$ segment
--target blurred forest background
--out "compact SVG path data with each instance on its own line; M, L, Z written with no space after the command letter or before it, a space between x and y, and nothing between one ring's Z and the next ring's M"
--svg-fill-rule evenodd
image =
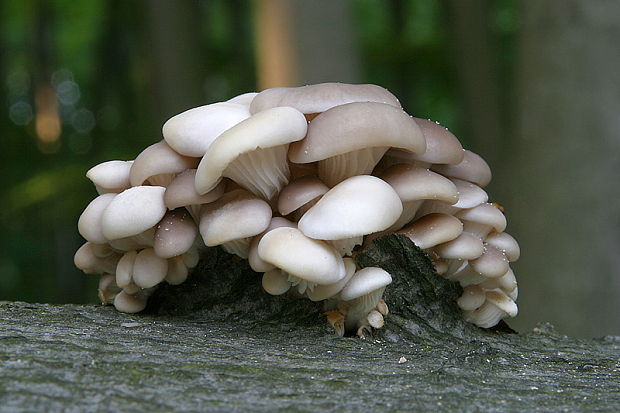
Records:
M96 302L96 276L86 276L73 267L73 253L83 243L75 227L79 214L97 193L83 174L96 163L112 159L133 159L143 148L161 139L161 124L172 115L191 107L226 99L247 91L328 81L380 84L393 92L409 113L440 121L489 162L495 175L488 192L507 209L508 231L520 241L523 255L514 267L520 285L519 317L510 323L520 330L531 329L538 321L550 321L563 333L585 337L620 333L620 1L553 0L529 1L489 0L294 0L74 1L0 0L0 200L0 300L64 303Z

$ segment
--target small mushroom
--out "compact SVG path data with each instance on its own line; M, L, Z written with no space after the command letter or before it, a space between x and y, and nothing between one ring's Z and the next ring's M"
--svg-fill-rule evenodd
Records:
M188 169L195 168L200 159L181 155L175 151L163 140L146 148L137 156L132 165L130 171L130 180L131 186L137 186L144 185L148 180L148 184L161 186L165 187L173 180L176 175Z
M340 312L345 316L344 331L356 331L359 336L363 335L363 330L368 327L368 316L370 312L376 308L380 301L386 286L392 282L392 277L384 270L378 267L367 267L356 272L340 293L340 301L337 307Z
M253 237L249 247L248 256L248 263L253 270L257 272L266 272L272 270L275 266L261 259L258 253L258 246L263 236L270 231L276 228L285 227L294 228L298 227L295 223L281 217L273 217L270 222L268 227L260 234Z
M472 208L459 211L454 215L464 223L464 232L468 232L484 240L491 231L499 232L503 232L507 224L506 219L502 212L492 204L488 203L484 203Z
M512 236L507 233L503 232L493 232L487 236L485 240L486 243L502 251L510 262L513 262L519 259L520 255L520 248L518 242Z
M256 114L224 132L213 142L198 166L195 183L197 192L203 194L213 189L223 177L228 177L244 188L270 201L288 182L290 175L288 168L287 154L290 143L303 139L307 130L307 122L301 112L289 107L276 107Z
M285 216L290 214L294 214L293 218L297 220L311 207L330 189L316 176L304 176L291 182L283 188L278 197L278 202L277 206L279 213Z
M126 190L114 197L103 213L102 218L102 232L104 237L109 240L114 240L134 236L143 232L153 227L159 222L166 212L166 208L163 201L164 187L156 186L138 186Z
M463 232L463 225L460 220L451 215L441 214L429 214L407 226L398 232L403 234L411 240L421 249L427 249L455 239Z
M384 153L391 147L395 147L422 154L427 147L420 129L413 119L402 110L393 106L381 103L363 102L365 103L351 103L334 107L318 115L310 124L307 135L303 140L292 144L289 153L289 159L295 163L306 163L318 161L318 175L321 180L331 187L352 176L370 174Z
M387 231L395 231L401 228L412 220L424 200L433 200L444 202L448 205L456 204L459 200L459 196L456 185L450 180L432 171L409 164L396 164L382 172L379 177L384 180L394 188L401 200L403 205L403 212L399 218Z
M133 161L112 160L98 164L87 171L86 175L93 183L96 189L99 194L112 193L119 193L131 187L129 177L130 171Z
M336 243L338 249L348 255L354 246L362 242L362 236L368 234L384 230L392 225L402 213L402 204L398 195L391 186L384 181L376 177L368 175L350 177L331 189L312 207L299 219L298 228L308 237L321 240L340 241Z
M122 255L118 253L112 253L104 257L97 256L95 252L96 244L89 242L85 242L76 252L74 256L74 263L77 268L88 274L114 274L118 262Z
M261 259L288 273L292 277L300 279L304 282L304 288L299 288L305 291L305 287L312 289L316 285L325 285L335 283L343 279L346 275L344 263L338 252L328 244L322 241L309 238L296 228L280 227L266 233L258 244L258 253Z
M271 220L272 214L271 207L263 200L242 189L238 189L227 193L218 200L204 205L201 213L199 227L200 233L206 245L211 246L221 245L226 251L247 259L251 237L261 233L267 228Z
M185 253L193 246L198 232L197 226L186 210L182 209L178 209L173 211L168 211L157 225L154 238L154 250L157 255L162 258L171 258Z
M468 150L464 150L464 158L460 163L452 165L433 165L431 169L447 177L460 179L474 183L484 188L491 180L492 175L488 164L478 155Z
M223 195L227 184L223 181L210 191L202 195L198 194L195 188L195 181L196 169L188 169L175 177L168 185L164 194L164 202L167 208L171 210L181 207L185 207L197 223L199 222L199 214L201 205L215 201Z
M438 123L430 120L418 118L413 118L421 129L426 141L426 151L420 154L408 152L401 149L393 148L386 153L384 162L387 166L397 163L407 163L426 168L433 164L457 164L462 162L465 154L461 144L458 140L449 130Z
M78 231L86 240L96 244L106 244L108 241L103 234L102 227L102 217L105 210L117 194L111 193L107 193L97 197L93 200L92 200L79 217L78 224Z
M202 157L215 139L222 133L250 116L248 108L245 104L222 102L193 108L174 116L164 123L162 130L163 136L167 144L179 154L192 157Z

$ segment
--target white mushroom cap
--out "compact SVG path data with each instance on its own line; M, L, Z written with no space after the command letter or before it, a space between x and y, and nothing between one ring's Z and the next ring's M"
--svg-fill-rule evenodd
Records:
M415 243L419 248L424 249L430 248L435 246L455 239L463 232L463 225L459 219L453 216L444 214L430 214L421 218L398 232L405 235Z
M434 252L440 257L445 259L468 260L476 259L483 254L484 250L483 242L477 237L467 232L463 232L456 238L450 241L438 245L434 248Z
M427 199L438 200L450 204L454 204L459 200L457 188L451 180L446 178L441 175L424 168L409 164L396 164L382 172L379 177L384 180L393 187L403 202Z
M163 199L165 188L157 186L138 186L126 190L116 196L110 203L103 213L102 220L102 230L105 238L112 240L133 236L145 231L158 223L164 215L166 211Z
M288 215L325 194L329 189L317 176L305 176L291 182L283 188L278 197L278 211L283 215Z
M153 248L147 248L138 253L134 261L132 278L135 284L143 288L148 288L153 287L164 280L168 271L168 261L165 259L157 256Z
M277 107L256 114L223 133L213 142L198 166L195 183L198 193L203 194L214 188L224 175L259 196L270 199L288 182L289 174L286 155L290 143L305 138L308 123L300 112L290 107Z
M412 153L395 148L389 149L385 156L388 163L399 163L403 162L407 163L426 164L458 164L464 159L464 152L461 144L457 138L446 128L435 122L426 119L414 118L414 119L422 131L426 141L427 148L424 153Z
M226 101L228 103L233 103L243 105L249 107L251 103L258 94L257 92L251 92L247 93L244 93L240 95L234 97Z
M475 184L459 179L453 178L452 181L455 185L458 192L458 202L453 205L455 208L462 209L472 208L476 206L488 202L488 195L485 190Z
M370 173L388 148L395 147L422 154L426 148L424 137L420 129L413 119L402 110L393 106L380 103L366 102L362 103L351 103L334 107L318 115L310 124L306 138L291 145L288 158L295 163L306 163L319 161L319 178L330 187L351 176Z
M306 235L314 239L329 240L339 240L377 232L386 229L396 221L402 212L402 204L397 194L391 186L379 178L367 175L362 175L349 178L337 185L329 191L311 208L303 215L298 224L298 228Z
M133 270L138 251L134 250L127 252L122 256L118 262L116 269L116 284L121 288L125 288L133 284Z
M356 266L355 261L351 258L343 258L346 274L344 278L338 282L326 285L318 285L313 288L306 291L306 294L311 301L321 301L333 297L339 293L350 280L356 271Z
M143 185L148 180L148 184L163 186L167 186L176 174L180 173L188 169L195 168L198 163L199 159L181 155L173 150L166 142L162 140L146 148L138 155L134 161L130 171L130 180L131 186L136 186Z
M469 232L483 239L493 230L497 232L503 232L506 227L506 218L500 210L492 204L484 203L470 209L466 209L458 212L454 215L464 223L464 231Z
M183 209L178 209L173 211L168 211L157 226L154 238L154 251L159 257L166 258L171 258L183 254L191 248L196 238L198 231L197 226L187 211Z
M468 150L464 150L464 158L460 163L452 165L433 165L431 169L445 176L465 180L476 184L483 188L490 183L492 175L491 171L487 163L478 155Z
M518 242L512 236L507 233L503 232L494 232L489 234L485 240L486 243L490 245L495 247L504 253L507 259L511 262L518 260L520 256L520 248Z
M469 261L469 264L474 271L488 278L497 278L503 276L509 269L509 263L504 254L495 247L485 244L485 251L480 257Z
M271 270L267 271L263 274L262 281L262 286L265 291L271 295L281 295L287 292L291 288L291 284L287 273L278 268L274 267Z
M518 309L514 301L509 297L501 290L495 290L486 292L486 297L487 301L491 303L497 307L511 317L515 317L518 313Z
M500 289L507 293L513 292L517 287L517 282L513 271L509 268L505 274L498 278L494 278L488 279L481 283L479 286L487 290Z
M163 125L162 132L165 140L171 148L182 155L194 157L200 157L204 155L211 144L220 134L250 116L248 107L242 104L221 102L190 109L171 118Z
M195 181L196 169L189 169L177 175L173 181L167 186L164 196L164 201L167 208L171 210L181 207L186 207L192 205L204 204L212 202L220 198L224 193L226 185L223 181L210 191L202 195L198 194L195 188Z
M401 107L397 98L386 89L376 85L366 84L324 83L293 88L281 87L268 89L259 93L251 103L250 110L253 114L276 106L288 106L293 107L305 114L310 114L323 112L333 107L354 102L377 102L387 104L399 108Z
M130 187L129 174L133 161L112 160L98 164L87 171L86 177L91 180L100 194L107 193L118 193Z
M463 292L461 296L457 299L457 305L462 309L466 311L471 311L475 310L484 304L486 297L484 290L480 286L476 285L471 285L463 288Z
M104 244L108 241L104 236L102 230L102 217L105 210L117 194L112 193L108 193L99 196L92 200L79 217L78 224L78 232L88 241L98 244Z
M204 205L201 214L199 229L206 246L217 246L235 240L254 236L264 231L271 221L272 213L271 207L263 200L244 190L239 189L227 193L217 201Z
M129 294L124 291L120 291L115 297L113 302L116 309L121 312L126 313L137 313L144 310L146 307L147 301L147 297L143 294L139 292L135 294Z
M343 289L340 294L340 298L344 301L350 301L380 289L384 288L392 282L392 277L388 272L378 267L367 267L356 272L351 279Z
M266 230L262 233L254 237L251 241L248 253L248 261L251 268L257 272L266 272L272 270L275 266L261 259L258 253L258 246L263 236L270 231L276 228L285 227L294 228L298 227L295 223L281 217L273 217L270 222Z
M322 241L309 238L296 228L281 227L273 230L264 235L258 246L259 256L264 260L294 276L310 282L322 285L336 283L346 276L344 263L338 252L328 244Z
M108 273L112 274L115 272L117 264L121 256L120 254L116 253L111 254L105 257L98 257L93 249L94 244L90 242L85 242L76 252L74 256L74 263L77 268L88 274L101 274Z

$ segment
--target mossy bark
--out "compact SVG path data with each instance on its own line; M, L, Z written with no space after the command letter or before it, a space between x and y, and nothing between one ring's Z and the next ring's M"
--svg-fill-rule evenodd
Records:
M463 322L454 301L460 289L435 275L427 258L404 237L390 236L379 240L356 258L361 266L380 265L392 274L394 281L385 294L391 310L384 329L365 339L336 337L325 322L320 305L287 297L271 297L260 290L260 277L247 268L246 264L216 249L207 251L200 267L184 286L161 288L153 298L147 314L129 315L116 312L112 307L64 305L60 306L5 302L0 303L0 411L234 411L405 410L496 411L620 410L620 337L583 341L555 334L552 328L545 325L527 334L512 334L509 329L483 330Z

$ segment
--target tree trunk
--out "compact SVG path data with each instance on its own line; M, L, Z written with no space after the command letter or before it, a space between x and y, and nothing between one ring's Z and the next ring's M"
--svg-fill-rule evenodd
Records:
M552 0L543 2L523 2L523 22L518 70L517 122L518 132L513 153L515 162L510 169L513 179L505 186L506 204L511 224L509 230L517 236L522 247L522 259L517 263L516 270L522 294L519 301L524 326L542 318L555 323L561 332L583 335L620 333L620 208L620 55L618 43L620 36L620 2L565 0Z
M156 119L166 119L182 111L204 103L203 84L204 86L205 65L200 52L200 11L198 2L168 1L144 1L147 13L149 34L148 41L152 57L153 78L151 83L155 92L154 100Z
M460 119L461 129L470 149L484 157L493 169L501 164L500 151L503 135L501 125L500 94L495 44L489 25L489 2L485 0L449 0L447 4L451 25L452 48L455 70L460 88L460 107L463 108Z
M332 81L352 83L360 81L358 49L353 35L352 6L351 2L344 2L325 0L308 1L298 0L273 0L256 2L256 27L258 74L258 89L281 86L295 86Z

